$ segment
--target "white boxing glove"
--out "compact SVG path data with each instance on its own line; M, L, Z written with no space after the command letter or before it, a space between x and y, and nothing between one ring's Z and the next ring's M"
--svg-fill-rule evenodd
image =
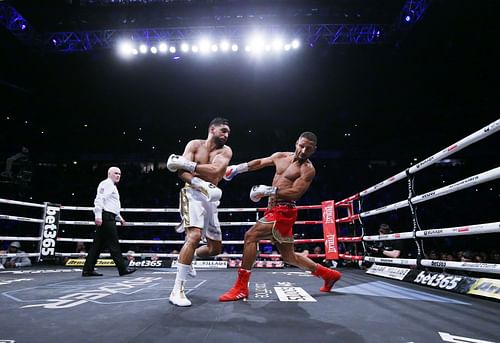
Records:
M258 202L261 198L273 195L276 195L277 191L277 187L272 186L260 185L256 185L254 186L253 186L250 192L250 199L254 202Z
M203 180L197 177L193 177L191 181L191 183L192 187L198 190L205 195L208 199L208 201L213 202L219 201L222 195L222 190L213 184Z
M223 176L223 180L230 181L237 175L248 171L248 163L240 163L242 164L228 166L225 175Z
M171 155L170 155L167 162L167 166L168 170L172 172L176 172L177 170L182 169L190 172L194 172L197 164L196 162L190 161L184 157L180 155L177 155L173 154Z

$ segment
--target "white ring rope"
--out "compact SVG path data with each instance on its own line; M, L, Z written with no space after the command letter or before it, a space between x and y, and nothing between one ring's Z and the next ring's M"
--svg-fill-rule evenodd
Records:
M125 239L123 240L119 240L120 243L137 244L184 244L186 240L137 240ZM56 240L59 242L93 242L93 239L87 238L72 238L58 237ZM225 244L242 244L245 242L242 240L237 240L231 241L227 240L229 241L224 241Z
M119 212L135 212L156 213L178 213L180 212L178 208L122 208ZM255 208L220 208L217 212L256 212L263 209ZM67 210L86 211L93 211L94 207L71 206L67 206L63 205L65 206L61 206L61 209ZM0 199L1 200L7 200L5 199ZM44 207L43 205L40 207Z
M500 119L497 120L457 142L449 146L437 153L425 159L421 162L409 168L408 171L411 175L451 155L476 142L487 137L500 130ZM359 193L360 196L365 196L400 180L404 179L407 175L405 170Z
M491 273L500 274L500 264L488 263L466 262L449 261L437 260L432 260L422 259L421 262L422 266L437 268L447 268L452 269L465 270L477 272Z
M493 233L500 233L500 222L493 222L491 223L479 224L446 228L429 229L416 232L415 236L419 238L442 237L458 236ZM403 232L401 233L385 234L379 235L363 236L363 241L382 241L404 239L414 239L413 232Z
M426 267L439 268L443 268L459 270L465 270L469 271L478 272L500 274L500 264L488 263L466 262L449 261L437 260L433 260L423 259L421 261L421 265ZM394 264L401 265L409 265L413 266L417 265L417 259L382 258L365 256L364 260L369 262L376 263Z
M179 208L123 208L119 211L124 212L159 212L166 213L164 212L173 213L179 213ZM267 208L219 208L217 212L252 212L265 211ZM93 211L94 207L71 206L67 206L63 205L65 206L61 206L61 209L68 210L89 211ZM0 199L0 202L11 203L15 203L21 205L25 205L30 204L33 206L44 207L44 205L30 203L26 203L22 202L5 199ZM297 209L321 209L321 205L304 205L302 206L297 206Z
M180 254L162 253L136 253L132 254L122 253L122 256L146 257L150 257L157 256L155 257L177 258ZM88 255L87 253L58 253L58 252L54 255L65 257L84 257ZM213 259L224 258L241 258L243 254L220 254L212 257ZM110 253L100 253L99 257L111 257ZM33 255L38 256L38 254L22 254L23 255ZM282 255L268 255L275 257L279 257ZM15 253L10 255L16 255Z
M413 239L414 237L413 232L402 232L404 233L385 234L381 235L363 236L363 240L366 241L384 241L388 240L409 239Z
M147 226L152 227L150 226L163 227L174 227L179 225L179 223L171 222L126 222L128 223L124 226ZM95 222L93 221L78 221L60 220L58 224L74 225L95 226ZM117 222L116 225L121 225L121 223Z
M467 188L486 182L496 179L500 177L500 166L487 171L467 178L459 181L447 186L411 198L411 202L415 204L436 198ZM360 217L363 218L377 214L379 214L409 206L408 200L404 200L402 201L371 210L360 213Z
M465 226L447 228L443 228L424 230L416 232L416 237L422 238L433 237L443 237L469 235L475 234L498 233L500 232L500 222L494 222L492 223L480 224Z
M5 254L0 254L0 257L39 257L40 254L38 253L3 253Z
M41 237L33 237L9 236L0 236L0 240L15 241L13 240L20 241L39 241L43 238Z
M43 221L42 219L30 218L17 216L5 215L0 214L0 219L12 220L16 221L29 222L43 223Z
M45 206L44 204L40 204L28 202L16 201L17 200L4 199L0 198L0 203L4 203L16 205L26 206L33 207L37 207L44 208Z
M127 222L126 226L157 227L175 227L179 225L179 222ZM17 221L32 222L41 223L44 221L41 219L31 218L15 216L7 215L0 215L0 219L13 220ZM95 221L80 221L60 220L58 224L91 226L95 225ZM243 222L220 222L220 226L251 226L257 223L254 221L247 221ZM294 225L301 225L322 224L322 221L296 221ZM121 223L117 222L117 225L121 225Z
M167 208L123 208L119 210L121 211L119 212L136 212L157 213L179 213L179 209ZM93 211L94 207L71 206L64 206L66 205L62 206L61 205L61 209L67 210L88 211Z
M133 253L135 254L122 253L122 256L146 257L153 257L151 256L170 258L178 257L179 254L159 253ZM55 254L56 256L69 257L85 257L89 254L85 253L62 253L56 252ZM100 253L99 257L111 257L110 253Z
M363 260L374 263L383 263L392 264L409 265L413 266L417 265L417 259L409 259L397 258L377 257L365 256Z

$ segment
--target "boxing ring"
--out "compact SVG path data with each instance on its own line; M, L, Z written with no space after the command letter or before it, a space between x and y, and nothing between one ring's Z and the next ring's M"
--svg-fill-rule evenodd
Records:
M357 224L361 227L362 236L339 238L339 241L350 243L363 243L372 241L405 240L414 239L418 252L417 259L382 258L353 256L343 255L342 258L361 260L378 263L427 267L435 267L444 269L461 270L496 274L500 274L500 265L483 263L461 263L449 261L425 259L423 251L423 241L428 238L439 237L448 237L472 235L477 235L500 232L500 221L477 224L472 224L456 227L424 229L420 227L417 214L416 205L440 197L468 188L500 178L500 166L475 175L469 176L450 185L429 191L423 194L417 195L414 189L414 178L416 173L440 161L472 144L493 134L500 130L500 120L498 120L455 143L454 143L419 163L377 184L336 203L336 208L347 210L347 216L337 220L337 223ZM400 209L407 207L411 210L412 227L411 231L372 236L364 234L363 220L369 217ZM365 211L362 205L363 198L392 184L407 178L408 190L408 198L404 200L377 208Z
M500 130L499 119L409 168L367 189L340 201L329 200L317 205L297 206L312 219L297 221L296 225L322 228L322 236L295 240L297 247L306 244L322 245L324 254L307 254L310 258L328 262L334 261L347 266L339 269L344 274L330 294L320 293L321 281L309 273L284 265L279 254L259 252L250 284L250 296L247 302L220 303L216 300L234 281L241 253L225 253L209 260L195 262L198 276L187 281L186 290L194 306L180 309L168 304L168 296L174 284L177 253L172 251L184 243L183 236L175 233L179 210L171 208L122 208L125 219L134 218L118 231L121 236L131 236L136 233L155 237L157 232L167 233L175 239L144 239L140 237L122 238L119 243L128 247L151 247L132 254L137 260L132 263L141 269L130 277L119 277L116 268L105 268L109 254L101 254L101 278L81 278L84 252L70 252L77 242L90 243L94 225L92 208L0 199L0 221L13 223L8 235L1 235L0 240L21 242L28 252L22 254L37 262L30 268L0 270L0 304L6 316L0 325L0 342L44 342L58 340L77 342L100 341L125 342L137 341L268 342L283 339L293 342L312 340L320 342L500 342L499 317L500 264L450 261L427 258L425 243L428 238L473 236L500 232L500 222L472 223L457 227L427 228L419 225L417 205L480 184L500 178L500 166L421 194L415 192L415 177L420 171L470 145L492 135ZM383 235L367 235L366 221L381 214L406 208L410 211L411 230ZM224 240L226 231L236 229L244 230L254 224L265 208L220 208L219 218L240 218L239 222L221 219L224 246L242 246L244 240ZM402 240L414 243L418 254L412 258L369 257L366 246L373 242ZM407 180L408 195L405 200L371 209L364 209L364 200L374 193L401 180ZM359 268L363 261L372 264L366 271ZM19 255L3 252L0 258ZM260 245L270 245L271 241L260 241ZM59 264L66 259L66 267Z

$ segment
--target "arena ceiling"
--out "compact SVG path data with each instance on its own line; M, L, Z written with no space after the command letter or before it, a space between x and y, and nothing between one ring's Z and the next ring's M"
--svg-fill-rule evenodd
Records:
M498 96L500 81L499 9L497 1L467 2L432 1L420 21L381 44L357 44L305 46L289 57L252 60L234 57L204 60L187 58L163 60L147 57L132 61L120 60L111 48L72 53L51 52L21 40L4 27L0 28L2 69L0 85L4 99L1 114L1 147L6 154L20 144L29 145L33 151L69 156L106 152L163 155L171 151L180 151L189 138L205 136L207 123L215 115L227 116L232 122L231 144L235 150L249 153L290 148L300 130L310 130L318 132L322 156L406 156L409 148L423 156L499 118ZM132 1L127 4L104 1L1 1L15 7L38 33L49 32L183 26L201 23L213 25L216 20L228 26L234 21L245 20L245 24L285 20L300 24L325 23L361 24L371 22L394 26L406 1Z

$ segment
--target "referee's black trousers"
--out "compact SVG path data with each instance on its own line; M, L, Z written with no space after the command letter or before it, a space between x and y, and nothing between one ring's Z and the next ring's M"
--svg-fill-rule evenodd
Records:
M86 259L83 269L84 272L92 272L94 268L100 253L106 246L108 247L112 258L119 271L120 274L127 270L120 248L116 224L116 215L110 212L103 211L102 216L102 224L100 227L96 227L93 244Z

